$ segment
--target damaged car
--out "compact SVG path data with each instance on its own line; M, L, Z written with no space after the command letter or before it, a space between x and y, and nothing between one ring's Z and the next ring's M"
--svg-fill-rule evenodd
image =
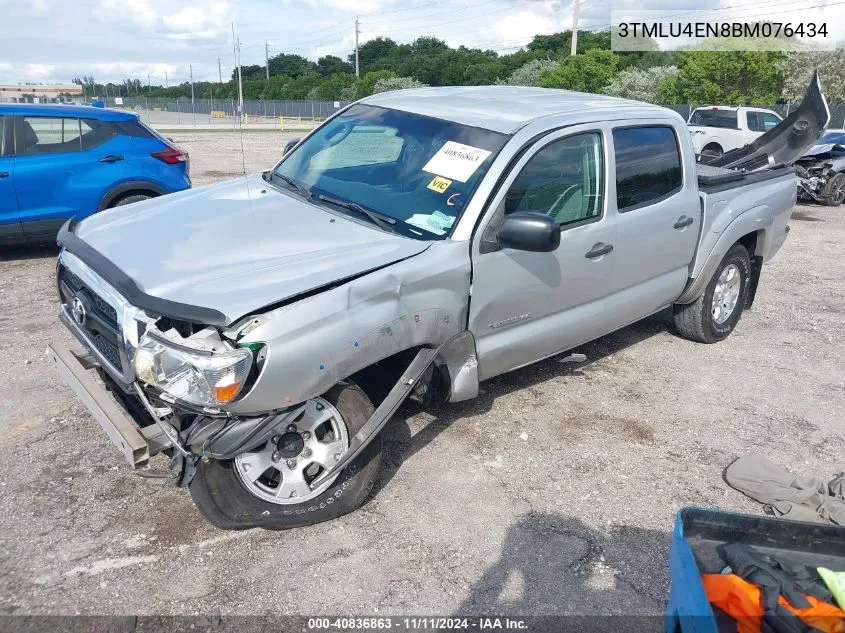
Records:
M798 198L803 201L815 202L830 206L837 206L845 202L845 130L828 130L819 140L817 144L804 154L797 162L795 167L798 178Z
M78 352L56 342L49 349L58 371L135 470L148 472L153 454L165 454L175 483L188 488L201 513L220 528L303 526L334 518L363 505L379 478L383 428L407 398L429 405L475 398L482 381L567 351L659 311L671 308L680 334L707 344L726 339L754 299L763 266L784 244L796 195L795 174L787 165L814 144L830 117L816 78L803 106L750 147L723 155L726 166L698 165L683 118L667 108L592 94L508 86L429 88L381 93L347 106L291 148L270 171L134 205L132 215L109 210L62 228L57 269L60 317L84 349Z

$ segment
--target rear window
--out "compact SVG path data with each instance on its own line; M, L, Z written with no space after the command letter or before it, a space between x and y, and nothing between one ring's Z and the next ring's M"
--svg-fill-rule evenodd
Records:
M52 117L33 117L25 116L20 119L20 132L17 136L16 145L18 155L54 154L81 151L80 130L80 121L76 118Z
M736 129L738 126L737 112L733 110L711 109L698 109L694 111L689 121L689 125Z
M759 111L747 111L747 126L750 131L761 132L766 132L779 124L781 120L780 118L773 114Z
M621 212L655 203L679 191L682 185L681 157L676 137L672 128L667 126L646 126L642 127L615 129L613 134L616 169L617 207Z
M86 150L94 148L117 136L119 132L117 128L108 122L92 119L80 119L82 149Z

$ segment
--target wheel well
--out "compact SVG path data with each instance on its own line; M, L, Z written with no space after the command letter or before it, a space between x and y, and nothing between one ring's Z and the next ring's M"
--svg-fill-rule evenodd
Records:
M138 188L140 189L135 189L124 192L122 192L109 201L107 209L124 199L136 195L145 195L149 197L158 197L160 194L152 190Z
M745 309L749 309L752 307L756 294L762 270L763 256L756 254L758 242L758 239L764 231L760 230L742 236L736 243L743 245L748 252L751 262L751 273L750 286L745 305Z
M722 146L717 142L711 142L706 145L702 148L702 152L703 152L709 149L714 150L718 150L720 153L724 151L723 150Z
M404 371L410 364L420 348L414 347L389 356L351 375L349 379L360 387L367 395L375 407L378 407L399 379Z
M385 358L351 375L347 378L360 387L369 398L376 408L380 405L422 348L422 346L417 346L399 352ZM424 373L414 391L410 397L426 404L447 399L449 391L449 381L448 372L445 367L431 365L428 371Z
M737 240L737 243L741 244L745 247L749 254L749 257L754 257L756 252L758 237L758 233L756 231L743 236Z

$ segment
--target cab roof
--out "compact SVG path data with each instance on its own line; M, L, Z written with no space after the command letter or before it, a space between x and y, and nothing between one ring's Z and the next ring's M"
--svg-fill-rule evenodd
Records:
M0 107L0 115L19 115L40 116L75 117L114 121L127 121L137 119L138 115L133 112L82 105L54 104L8 103L2 103Z
M580 93L566 90L515 86L461 86L411 89L381 93L363 99L360 103L404 111L508 134L512 134L534 120L551 115L571 115L574 123L618 118L622 111L665 113L666 109L652 104L595 94Z

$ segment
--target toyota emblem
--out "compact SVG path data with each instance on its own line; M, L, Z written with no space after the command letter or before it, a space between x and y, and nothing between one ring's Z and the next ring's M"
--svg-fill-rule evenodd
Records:
M84 326L87 319L87 314L82 300L78 296L74 296L71 306L71 313L74 320L79 326Z

